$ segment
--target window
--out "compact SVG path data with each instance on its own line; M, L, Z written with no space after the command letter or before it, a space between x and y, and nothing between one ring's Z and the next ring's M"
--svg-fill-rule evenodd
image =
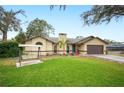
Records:
M36 45L43 45L42 42L36 42Z
M36 45L43 45L42 42L36 42ZM41 50L40 47L38 47L38 51L40 51ZM40 54L38 54L39 56ZM40 53L38 52L38 53Z

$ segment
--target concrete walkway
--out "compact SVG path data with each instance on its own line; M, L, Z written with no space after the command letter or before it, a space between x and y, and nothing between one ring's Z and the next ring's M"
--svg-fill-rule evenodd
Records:
M124 63L124 57L112 55L89 55L91 56L101 58L111 60L117 62Z
M22 61L21 64L18 62L16 64L17 69L19 67L30 65L41 63L43 63L43 61L37 60L31 60L29 61Z

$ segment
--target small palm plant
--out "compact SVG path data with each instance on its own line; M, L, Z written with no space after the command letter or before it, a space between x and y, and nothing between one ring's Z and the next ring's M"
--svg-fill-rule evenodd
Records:
M62 38L59 42L59 47L62 48L63 48L63 54L65 54L65 49L67 42L67 40L63 39Z

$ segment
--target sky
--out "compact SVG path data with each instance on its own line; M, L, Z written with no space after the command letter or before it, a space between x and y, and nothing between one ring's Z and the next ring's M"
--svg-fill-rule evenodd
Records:
M56 7L52 10L50 10L50 6L42 5L41 6L35 5L26 5L28 6L20 5L13 5L9 6L2 6L7 10L9 10L14 9L12 10L17 10L21 9L25 11L25 13L26 17L25 17L21 15L16 16L22 20L22 25L23 31L26 31L26 29L29 23L30 22L36 18L42 19L45 20L55 28L55 32L54 36L53 34L49 35L52 36L58 37L58 34L61 33L66 33L67 35L67 37L75 38L77 36L85 36L83 37L91 36L91 35L99 37L103 39L108 39L117 41L122 42L124 42L124 19L122 18L117 22L114 20L113 20L108 24L104 23L100 25L83 26L83 22L80 16L83 12L90 10L92 6L85 5L79 6L80 5L72 6L68 5L65 11L61 10L60 12L59 7ZM18 32L15 32L13 31L8 33L8 37L9 39L14 37L16 36Z

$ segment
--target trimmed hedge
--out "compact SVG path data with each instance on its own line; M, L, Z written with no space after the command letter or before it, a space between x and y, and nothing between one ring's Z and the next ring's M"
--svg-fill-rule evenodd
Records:
M14 41L7 41L5 42L0 42L0 58L14 57L15 57L19 56L19 52L18 43Z

